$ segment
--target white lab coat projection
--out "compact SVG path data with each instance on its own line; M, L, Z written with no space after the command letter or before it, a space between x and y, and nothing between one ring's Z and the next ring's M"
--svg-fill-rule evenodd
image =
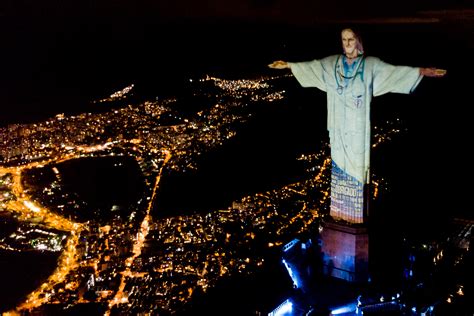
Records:
M334 174L334 165L344 173L344 178L338 182L336 175L332 175L331 192L331 216L355 223L363 223L363 206L362 199L364 186L369 180L371 137L370 108L372 97L391 92L408 94L414 90L422 78L419 68L406 66L396 66L386 63L375 57L357 57L352 74L344 73L343 55L333 55L322 59L303 62L292 62L288 63L294 76L303 87L315 87L327 93L327 127L329 134ZM360 191L354 195L354 189Z

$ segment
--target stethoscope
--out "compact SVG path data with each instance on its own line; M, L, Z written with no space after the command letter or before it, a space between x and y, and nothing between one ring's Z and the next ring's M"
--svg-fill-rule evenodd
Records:
M350 80L354 80L356 76L360 74L362 81L363 79L363 71L364 67L363 66L365 63L365 56L360 57L354 75L353 75L349 77L344 76L343 72L344 74L343 68L341 72L341 65L340 58L341 60L341 56L340 54L337 58L334 68L334 74L337 87L336 90L339 95L343 95L342 94L344 90L348 85L348 81ZM340 81L344 81L344 85L340 82Z

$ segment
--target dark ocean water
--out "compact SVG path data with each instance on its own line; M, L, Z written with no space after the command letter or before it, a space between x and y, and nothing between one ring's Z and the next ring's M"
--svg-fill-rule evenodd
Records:
M56 269L56 261L59 255L55 253L29 252L16 253L16 252L0 250L0 278L1 282L0 291L1 296L0 301L0 313L22 302L22 297L24 297L39 287L43 281L47 279L50 274Z
M2 54L6 63L1 79L0 100L3 110L0 125L40 121L59 113L71 114L106 110L90 103L134 83L136 102L157 97L180 96L189 92L189 79L207 74L230 79L254 78L264 74L275 74L265 66L276 58L294 61L323 57L340 51L338 25L329 25L312 28L298 28L279 25L228 23L187 24L181 23L162 25L149 22L136 25L76 24L63 22L66 27L60 31L48 23L37 28L20 27L6 41L11 44ZM470 120L467 114L470 103L469 69L463 56L474 48L471 40L461 25L361 25L367 54L377 56L390 63L417 66L435 66L449 70L444 79L425 78L413 95L387 95L373 99L372 125L382 125L386 120L401 119L408 131L372 155L372 167L386 179L391 189L386 193L383 214L376 216L381 226L395 232L402 228L414 230L422 224L434 228L448 215L472 216L469 208L470 154ZM207 154L200 163L200 172L190 175L173 175L163 178L156 212L168 215L226 207L234 200L244 195L269 189L299 180L304 170L295 160L300 154L314 151L325 138L325 95L317 90L301 88L296 82L288 81L288 101L275 108L260 108L235 138L222 147Z

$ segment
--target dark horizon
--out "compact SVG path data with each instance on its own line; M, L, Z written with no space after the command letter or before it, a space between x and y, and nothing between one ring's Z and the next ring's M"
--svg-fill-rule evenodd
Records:
M319 23L308 26L289 25L282 23L270 23L236 19L221 20L179 19L170 22L144 21L135 25L124 24L91 23L60 25L58 29L50 23L29 26L18 21L7 26L5 50L1 54L5 63L0 80L0 101L4 106L4 114L0 122L0 126L12 123L34 121L36 116L44 120L44 114L52 115L86 108L92 100L102 98L131 84L143 84L154 89L152 93L170 96L182 90L189 78L202 76L208 74L238 79L256 77L270 72L265 65L276 59L307 60L340 53L339 29L347 25L355 25L361 29L367 54L374 55L394 64L405 64L413 66L449 68L449 78L462 81L465 74L459 60L450 59L474 48L474 42L469 35L474 23L468 23L448 21L435 23L362 23Z

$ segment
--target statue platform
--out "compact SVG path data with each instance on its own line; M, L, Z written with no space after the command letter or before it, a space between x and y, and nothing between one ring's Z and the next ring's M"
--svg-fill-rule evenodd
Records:
M364 224L353 224L342 222L338 222L331 220L324 222L320 237L322 255L323 259L323 274L351 282L359 282L363 283L368 281L369 275L368 269L369 253L369 240L367 228Z

